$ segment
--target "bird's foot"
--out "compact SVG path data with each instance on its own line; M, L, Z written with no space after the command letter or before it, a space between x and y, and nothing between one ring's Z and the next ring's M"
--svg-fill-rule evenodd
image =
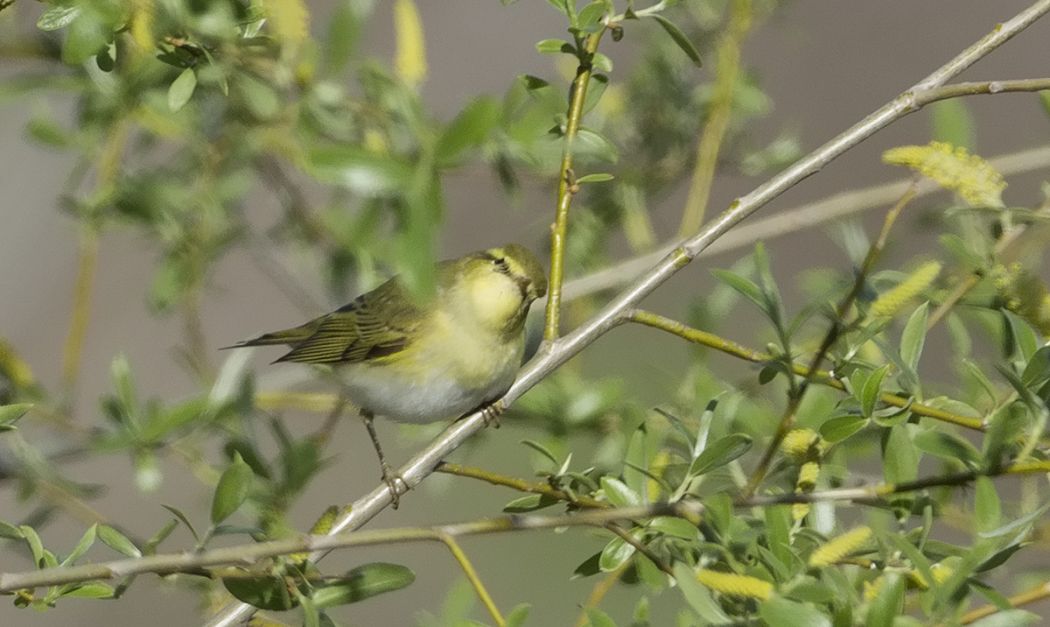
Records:
M506 411L506 407L502 400L498 400L481 409L481 415L486 427L492 425L496 428L500 427L499 417Z
M382 464L382 480L388 487L391 497L391 505L393 509L398 510L400 494L408 491L409 487L407 483L401 475L395 472L384 461ZM398 482L405 488L403 490L399 488Z

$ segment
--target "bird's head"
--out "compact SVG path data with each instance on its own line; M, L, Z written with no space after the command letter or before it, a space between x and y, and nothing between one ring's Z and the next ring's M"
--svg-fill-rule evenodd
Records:
M517 244L508 244L467 255L459 260L457 284L464 290L468 303L481 324L499 328L520 329L530 304L547 293L547 279L543 268L536 256L526 248Z

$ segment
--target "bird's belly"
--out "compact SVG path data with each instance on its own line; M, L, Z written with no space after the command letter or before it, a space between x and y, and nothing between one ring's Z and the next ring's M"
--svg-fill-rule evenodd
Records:
M404 364L400 372L391 372L389 367L376 367L365 364L352 364L343 368L343 379L349 400L362 409L400 422L425 423L456 418L502 395L513 383L520 360L520 351L484 365L490 366L483 378L465 377L460 364L453 360L443 368L434 368L436 361L424 352L413 355L414 364ZM477 364L471 364L471 368L477 368Z

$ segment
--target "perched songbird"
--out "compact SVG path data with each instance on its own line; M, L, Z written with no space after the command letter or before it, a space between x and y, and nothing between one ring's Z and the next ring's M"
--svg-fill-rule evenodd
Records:
M235 347L283 344L292 350L276 360L336 366L349 400L359 407L380 459L386 481L396 502L398 494L393 476L383 456L372 422L373 415L382 415L398 421L420 423L456 418L498 399L512 385L523 357L525 319L531 303L546 294L547 281L541 264L529 250L514 243L438 263L437 286L433 297L424 304L415 304L397 276L337 310L293 328L273 332L239 343Z

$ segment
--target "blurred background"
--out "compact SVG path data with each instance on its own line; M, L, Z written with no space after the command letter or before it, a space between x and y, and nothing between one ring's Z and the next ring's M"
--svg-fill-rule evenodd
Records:
M762 152L766 166L720 168L712 186L709 216L768 177L783 160L808 151L853 124L1029 3L1021 1L941 0L897 4L842 0L833 3L783 2L756 24L743 47L743 67L763 96L760 111L732 136L741 151ZM64 202L79 155L32 140L26 126L45 118L67 129L78 123L74 101L61 90L20 93L0 92L0 225L0 335L21 355L43 387L62 386L62 358L78 269L79 225ZM119 354L127 357L139 396L172 403L200 392L201 377L184 359L187 325L178 313L160 313L150 297L165 250L135 227L103 230L78 381L68 401L73 422L86 431L105 425L98 399L113 392L110 365ZM564 18L543 1L523 0L504 7L496 1L454 0L420 4L429 70L418 91L429 115L445 123L480 93L502 98L519 74L543 76L563 94L567 68L535 49L536 41L565 36ZM229 355L214 349L269 329L285 327L341 304L337 280L349 297L392 266L379 252L364 266L358 259L342 277L322 275L323 260L302 246L275 252L280 270L273 270L264 237L255 246L235 246L210 268L199 296L197 338L206 348L207 369L217 369ZM500 606L532 603L532 625L570 624L594 582L569 578L575 566L603 542L575 529L537 543L527 533L464 539L463 544ZM491 166L473 161L442 176L445 205L434 253L443 258L513 240L544 252L556 196L551 178L524 175L510 195ZM193 520L206 521L210 498L184 461L166 453L155 458L161 481L148 493L127 453L61 460L62 474L106 489L85 502L102 519L115 518L139 536L148 537L171 517L160 503L177 506ZM330 557L333 570L367 561L401 562L417 572L414 586L333 613L354 625L412 625L421 609L438 615L460 573L442 546L406 545L343 551ZM193 588L143 576L120 602L67 601L42 614L0 603L0 623L7 625L194 625L206 612ZM671 393L691 349L645 330L624 328L601 340L577 366L584 376L611 383L641 407L659 403ZM893 145L928 142L933 130L926 110L895 124L764 208L756 219L799 207L837 193L902 178L904 173L881 164L880 153ZM358 421L349 416L339 424L325 455L329 463L288 511L288 524L305 530L327 505L347 503L377 484L372 450ZM403 499L400 510L384 512L369 528L472 519L497 513L516 494L464 479L435 475ZM1021 94L966 99L975 126L975 151L988 158L1047 144L1050 124L1036 97ZM823 227L783 235L767 242L789 306L805 301L797 280L815 266L843 266L847 258ZM545 437L542 427L510 416L499 431L490 430L456 454L455 460L518 476L531 476L533 453L518 441ZM1050 23L1044 20L959 77L964 80L1045 76ZM14 42L37 37L35 24L45 6L21 0L0 12L0 80L58 71L53 62L20 53ZM689 313L694 298L713 289L709 268L730 266L750 250L746 247L695 263L658 291L646 307L677 317ZM393 2L378 2L360 27L359 54L384 67L395 64ZM628 23L623 41L602 43L613 64L610 86L627 78L662 34L654 24ZM688 186L684 175L649 198L644 210L656 243L674 239ZM258 178L246 183L242 215L263 234L282 219L281 193ZM909 215L885 261L887 267L937 245L917 209ZM21 521L42 507L40 497L20 494L21 482L10 477L0 484L0 518ZM63 511L39 527L47 545L68 551L85 527L84 516ZM393 460L405 461L435 430L408 430L383 421L378 428ZM260 391L303 378L295 365L267 365L278 353L258 350L251 358ZM620 234L603 239L601 256L567 270L574 277L645 249ZM1048 169L1008 178L1007 202L1035 204ZM64 450L61 430L27 424L21 432L46 452ZM311 33L320 38L328 31L336 2L309 0ZM706 67L676 66L692 85L711 81L711 41L700 41ZM317 430L325 416L302 412L286 414L285 424L297 436ZM28 555L9 542L0 549L2 571L30 569ZM756 317L742 310L731 326L733 339L761 346L748 327ZM575 451L593 451L601 441L586 429L565 445ZM610 596L607 611L625 617L635 596ZM303 185L307 203L332 203L316 186ZM191 538L180 528L165 545L168 550L190 545ZM727 358L714 360L729 373L747 371ZM0 469L15 462L10 450L0 449ZM871 233L883 213L876 209L865 221ZM578 204L581 217L598 197L584 197ZM578 321L591 305L580 304L569 320ZM672 611L662 615L657 598L653 616L671 622Z

